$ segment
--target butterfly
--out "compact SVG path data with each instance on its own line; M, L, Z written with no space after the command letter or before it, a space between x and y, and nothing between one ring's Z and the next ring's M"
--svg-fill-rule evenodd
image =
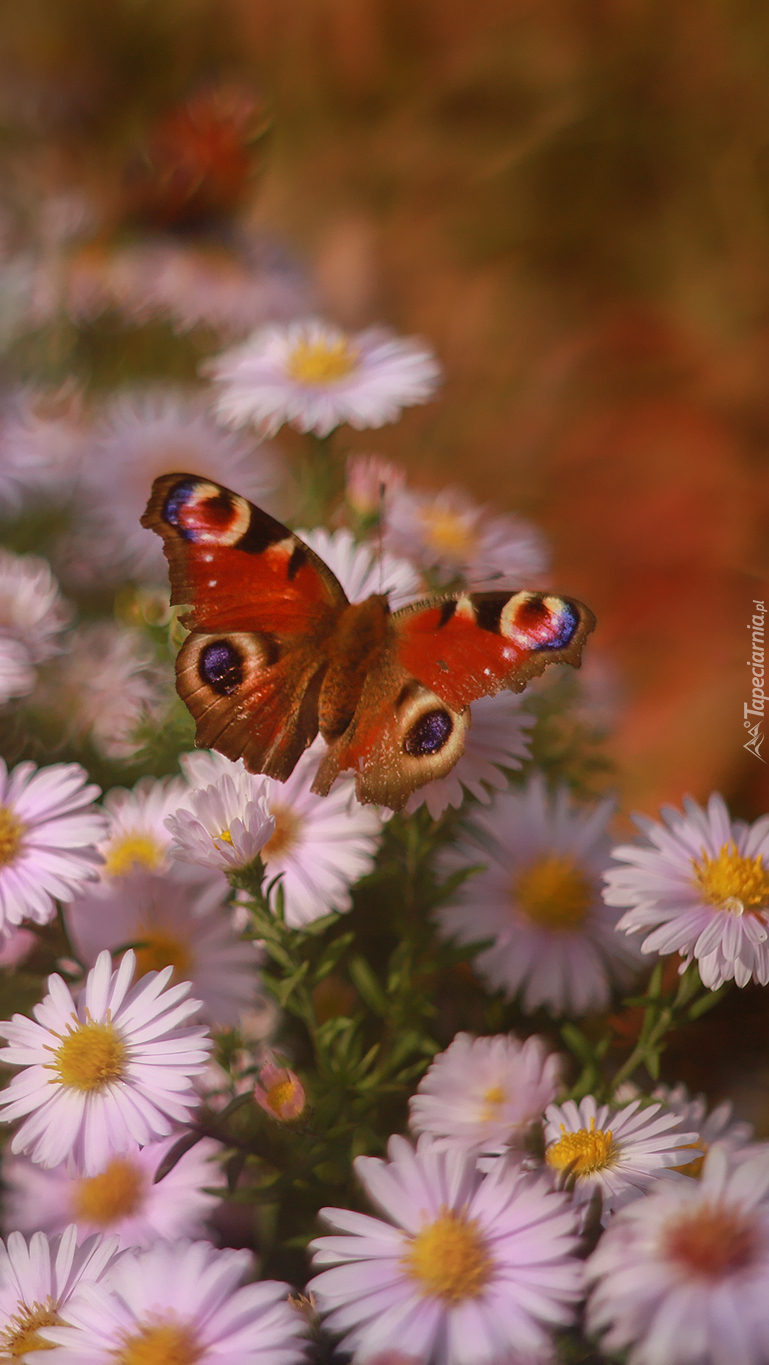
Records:
M193 474L175 473L156 478L142 524L162 536L170 570L172 604L189 604L181 623L191 630L177 657L177 690L197 723L196 744L244 761L246 769L284 781L319 732L328 745L311 789L324 796L342 771L355 772L357 799L400 810L415 789L447 774L462 754L473 700L505 688L518 692L550 663L565 662L579 668L584 640L596 623L589 609L572 599L536 591L469 591L433 596L392 612L385 592L351 605L331 569L298 536L238 494Z

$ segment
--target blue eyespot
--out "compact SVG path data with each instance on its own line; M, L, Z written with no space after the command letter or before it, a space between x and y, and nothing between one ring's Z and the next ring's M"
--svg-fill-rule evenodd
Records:
M440 752L450 738L454 727L452 718L446 711L437 709L425 713L413 724L407 733L403 742L403 750L411 756L418 757L427 756Z
M244 662L242 654L230 641L222 639L206 644L201 651L198 662L198 671L202 682L220 695L229 695L241 685L244 675Z

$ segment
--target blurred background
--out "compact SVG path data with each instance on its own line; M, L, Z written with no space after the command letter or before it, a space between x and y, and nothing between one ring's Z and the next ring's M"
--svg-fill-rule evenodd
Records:
M767 808L768 765L744 748L743 706L749 697L747 630L755 599L764 600L769 562L769 10L748 0L403 0L38 0L2 7L0 55L0 159L2 163L0 338L4 382L44 384L62 408L131 380L195 381L200 360L260 320L313 308L354 329L379 321L430 340L446 371L442 395L377 433L344 432L350 450L379 452L403 464L417 486L459 482L477 498L534 520L553 544L555 587L583 598L599 617L587 671L626 811L721 789L736 814L753 819ZM740 992L742 1038L766 1031L762 992ZM709 1049L723 1032L714 1015Z

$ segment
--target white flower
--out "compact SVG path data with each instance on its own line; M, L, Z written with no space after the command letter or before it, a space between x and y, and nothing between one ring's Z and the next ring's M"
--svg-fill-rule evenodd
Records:
M623 865L606 871L604 898L611 906L630 907L616 926L629 934L651 930L641 944L642 953L681 953L685 964L695 958L703 984L713 990L732 978L741 988L753 977L763 985L769 982L769 816L763 816L752 825L731 820L722 796L713 793L705 810L690 798L684 800L684 815L669 806L662 809L663 824L638 816L635 822L649 841L644 846L625 845L614 848L613 857Z
M89 443L89 433L82 419L78 395L67 387L52 395L23 388L13 395L0 414L0 507L13 514L33 497L50 499L63 496L74 487L82 455Z
M36 672L30 662L28 653L23 644L17 640L0 635L0 706L12 699L28 695L35 688Z
M87 772L77 764L57 764L38 769L33 762L21 763L9 773L0 758L0 935L10 934L25 918L46 925L56 913L55 901L69 901L81 890L83 882L96 879L99 856L94 845L103 837L106 823L102 814L92 804L101 789L87 784Z
M300 530L295 533L322 558L338 579L349 601L355 603L362 602L372 594L388 593L391 608L395 610L422 595L424 591L421 578L408 561L396 558L386 552L380 555L373 544L356 542L351 532L345 528L330 532L321 526L311 530Z
M591 1095L579 1101L567 1100L562 1106L551 1104L546 1111L546 1162L560 1178L572 1185L575 1204L584 1205L600 1192L602 1203L602 1217L605 1222L610 1213L639 1196L657 1179L683 1180L688 1179L672 1168L685 1164L691 1154L691 1145L697 1141L697 1132L683 1131L680 1117L657 1103L642 1109L640 1098L618 1109L598 1105Z
M657 1086L653 1092L653 1098L659 1100L678 1117L683 1128L695 1129L698 1133L697 1141L693 1145L689 1161L682 1168L685 1174L698 1177L701 1172L705 1156L714 1143L727 1147L732 1155L748 1156L756 1149L750 1142L754 1127L749 1123L732 1119L732 1102L724 1101L708 1114L706 1098L700 1094L691 1099L685 1085L681 1083L674 1088L664 1085Z
M480 802L487 805L492 799L487 787L502 791L507 785L507 777L501 768L518 769L530 755L531 732L536 718L522 709L520 697L502 691L496 696L481 698L471 706L471 725L466 735L464 752L449 774L420 788L410 796L404 809L407 816L424 804L434 820L449 806L459 808L467 790Z
M68 733L75 739L89 738L97 750L106 757L119 760L131 757L142 746L141 725L158 721L171 699L171 670L162 671L154 662L149 645L139 632L105 621L72 631L70 653L58 661L46 695L52 709L59 713Z
M403 1351L425 1365L520 1365L551 1359L550 1328L570 1322L581 1285L581 1266L575 1256L574 1216L565 1197L502 1158L485 1178L477 1172L473 1154L456 1147L443 1149L421 1143L416 1152L403 1138L390 1138L388 1163L376 1158L358 1157L354 1165L367 1191L388 1222L344 1209L322 1209L321 1216L340 1235L318 1238L312 1244L315 1266L334 1266L315 1277L308 1285L331 1332L345 1333L339 1347L363 1365L388 1351Z
M300 430L325 436L345 421L358 430L396 421L402 408L430 400L442 373L432 352L416 340L399 340L380 327L351 335L316 318L293 322L286 327L267 326L205 365L205 370L219 385L217 411L224 421L236 427L252 423L260 433L273 436L285 422Z
M533 587L547 568L548 557L544 539L536 529L519 518L490 515L487 508L474 503L461 489L449 487L434 494L404 488L394 492L387 505L383 544L393 553L406 557L425 570L433 571L442 580L449 581L459 576L474 586Z
M71 1224L61 1235L49 1238L41 1231L36 1231L28 1244L19 1232L11 1232L6 1244L0 1243L0 1361L9 1364L34 1365L32 1358L38 1351L50 1349L39 1334L40 1329L65 1320L69 1301L79 1286L98 1283L116 1261L117 1238L95 1235L77 1246L77 1228Z
M77 1006L62 978L55 973L48 978L49 994L33 1009L34 1021L19 1015L0 1024L0 1034L10 1045L0 1051L1 1061L24 1068L0 1094L1 1120L11 1122L28 1115L11 1142L11 1152L28 1152L33 1160L49 1168L71 1158L79 1173L92 1176L103 1170L110 1157L171 1133L174 1123L184 1123L198 1100L190 1079L204 1070L211 1043L204 1029L185 1024L199 1010L199 1002L187 999L190 983L168 987L173 968L149 975L130 990L136 963L134 953L128 951L113 974L109 952L103 952L88 976Z
M149 1245L159 1238L205 1236L206 1219L218 1202L217 1196L206 1192L206 1187L220 1183L221 1176L213 1160L222 1150L218 1143L205 1138L182 1156L168 1175L155 1185L152 1180L161 1162L180 1137L176 1132L163 1141L135 1147L118 1156L113 1156L99 1173L90 1177L77 1176L63 1165L47 1171L24 1157L3 1157L2 1174L5 1187L4 1226L26 1233L39 1229L50 1234L62 1231L71 1223L75 1223L80 1237L93 1232L115 1234L121 1247Z
M126 1253L105 1284L81 1293L68 1304L67 1326L46 1328L44 1337L62 1347L51 1359L59 1365L136 1365L140 1362L174 1365L296 1365L303 1357L304 1320L288 1301L288 1286L272 1280L240 1284L250 1271L252 1259L248 1251L215 1248L206 1242L159 1242L144 1251Z
M211 242L196 244L161 235L98 257L89 249L72 258L69 283L69 312L77 319L90 320L109 307L117 308L133 323L142 324L158 316L170 319L176 331L183 333L201 325L239 336L271 320L289 319L306 310L309 290L298 269L272 243L250 241L239 244L243 249L235 251Z
M189 798L188 786L181 777L170 777L158 780L144 776L130 790L121 787L113 788L104 796L103 807L109 821L108 837L97 846L105 862L99 873L101 880L107 882L127 876L138 870L160 873L180 872L169 851L171 837L165 825L166 816L176 812Z
M231 487L257 503L263 503L275 484L275 461L265 449L255 450L253 443L218 427L198 400L163 388L119 396L104 410L101 426L83 473L83 483L92 507L79 548L88 556L98 577L128 575L166 582L167 565L159 538L139 524L154 479L161 474L188 469Z
M533 1036L522 1043L511 1034L479 1038L460 1032L446 1051L435 1058L410 1102L410 1123L413 1131L428 1133L485 1153L500 1153L508 1146L519 1146L527 1127L542 1116L546 1107L554 1098L560 1077L560 1057L548 1052L543 1039Z
M62 598L56 581L46 560L33 555L19 556L0 548L0 639L18 642L23 646L28 663L32 665L40 664L59 652L60 645L58 637L71 619L71 609Z
M520 991L526 1012L545 1006L555 1013L581 1014L608 1006L612 982L624 984L631 979L639 959L615 931L615 917L600 898L599 879L610 855L607 827L613 811L611 800L575 808L565 787L549 797L541 774L535 774L523 790L498 794L488 812L475 812L464 836L445 858L446 871L466 865L487 864L485 869L469 879L437 913L443 932L466 944L491 939L494 945L475 956L474 967L492 990L502 989L509 999Z
M171 877L139 871L78 898L66 909L66 924L79 959L92 966L105 949L114 954L131 944L136 954L137 978L171 966L173 983L187 981L204 1008L205 1016L216 1025L236 1024L240 1013L251 1006L256 998L258 958L254 943L241 940L233 929L231 916L221 904L228 887L222 880L216 901L206 886L199 888Z
M275 831L259 852L266 869L265 885L274 882L270 896L273 907L282 893L286 923L293 928L302 927L332 911L347 911L351 905L350 886L371 870L381 834L381 817L373 807L360 805L355 798L353 780L338 781L328 797L317 796L310 789L325 745L318 739L301 758L285 784L257 778L252 780L264 783L269 811L275 822ZM196 785L208 785L223 773L243 771L242 759L235 764L215 753L198 753L182 756L180 761L188 778Z
M769 1315L766 1308L769 1264L769 1151L732 1165L727 1151L717 1146L707 1155L701 1181L688 1180L654 1191L618 1214L587 1263L587 1274L594 1287L588 1307L588 1327L591 1333L603 1333L603 1347L612 1354L629 1350L628 1365L763 1365L769 1357Z
M193 793L189 798L189 809L180 809L166 819L167 828L173 839L171 854L178 859L225 871L241 869L252 863L275 832L275 819L270 813L268 802L271 786L269 779L253 778L248 772L235 770L233 774L225 773L215 782Z

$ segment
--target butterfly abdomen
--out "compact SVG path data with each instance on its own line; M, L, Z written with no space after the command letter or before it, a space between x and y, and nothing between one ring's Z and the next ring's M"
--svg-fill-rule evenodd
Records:
M387 596L374 594L364 602L347 606L340 615L326 644L329 663L321 689L319 704L319 728L324 737L330 742L343 734L350 724L359 702L366 677L393 637Z

